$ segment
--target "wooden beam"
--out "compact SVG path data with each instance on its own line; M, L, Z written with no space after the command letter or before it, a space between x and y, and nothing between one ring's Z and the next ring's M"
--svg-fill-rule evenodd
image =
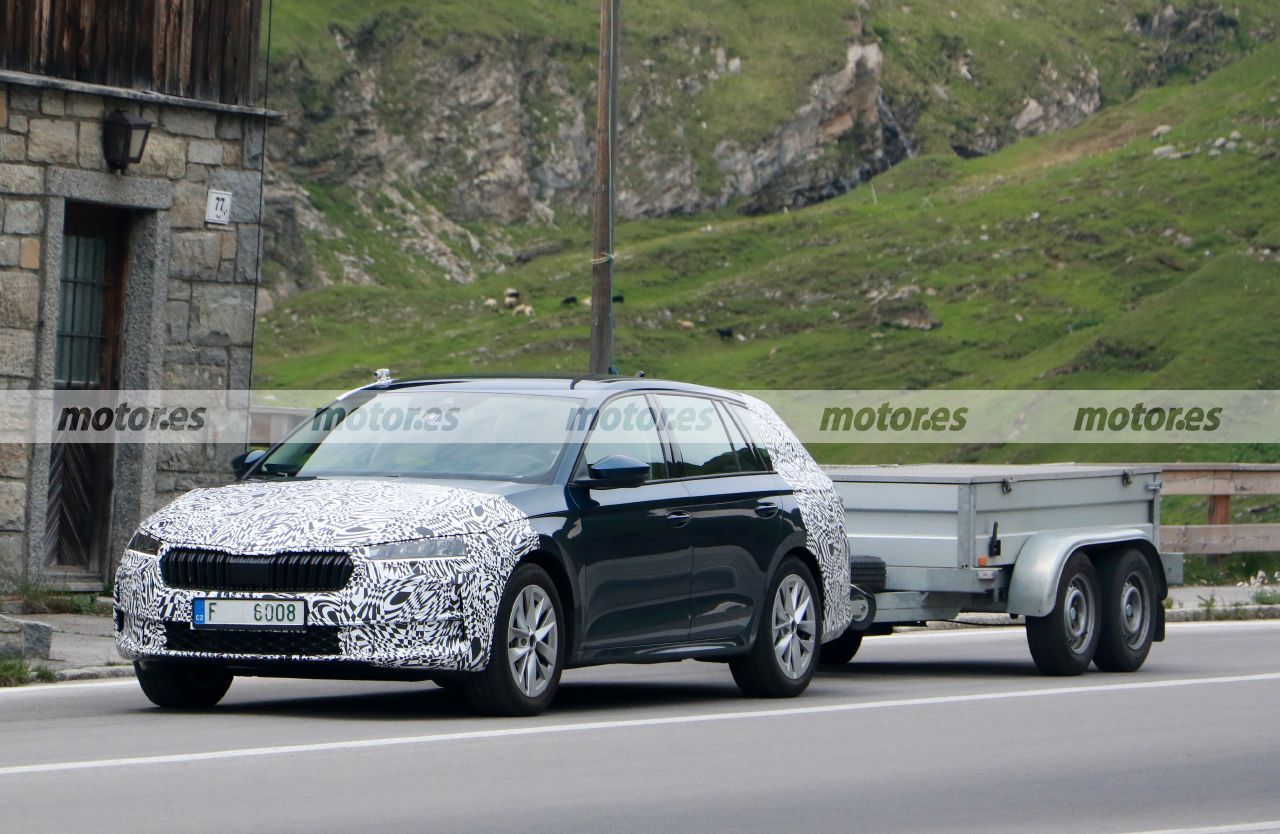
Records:
M1280 552L1280 523L1263 524L1236 524L1165 526L1160 527L1160 540L1161 550L1166 552L1205 555L1252 552Z
M1163 495L1280 495L1280 466L1268 465L1251 466L1247 468L1232 466L1216 466L1211 464L1196 467L1185 465L1166 466L1162 472L1163 487Z

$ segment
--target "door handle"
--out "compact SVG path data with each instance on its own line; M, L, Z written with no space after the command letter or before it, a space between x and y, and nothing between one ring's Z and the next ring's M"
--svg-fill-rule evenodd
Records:
M777 514L780 508L777 503L770 501L758 501L755 508L755 513L762 518L770 518Z
M689 512L681 511L675 511L667 514L666 518L671 525L675 527L682 527L689 523L692 517Z

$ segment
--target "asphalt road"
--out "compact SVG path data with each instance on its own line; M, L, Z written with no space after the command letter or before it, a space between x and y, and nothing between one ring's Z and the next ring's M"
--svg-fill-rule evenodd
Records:
M222 706L207 714L167 713L152 708L132 680L0 690L0 830L14 834L42 831L588 831L1029 831L1280 830L1280 622L1175 624L1142 671L1128 676L1092 673L1073 679L1047 679L1034 672L1020 629L915 633L869 639L848 668L821 673L804 697L786 702L741 699L723 665L693 663L577 670L568 673L553 711L537 719L480 719L447 693L428 684L237 680Z

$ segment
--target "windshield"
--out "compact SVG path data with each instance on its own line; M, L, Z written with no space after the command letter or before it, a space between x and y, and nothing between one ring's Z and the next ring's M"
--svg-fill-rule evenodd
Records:
M525 481L546 481L552 476L582 402L573 398L525 393L464 392L415 389L402 391L360 392L325 408L264 459L254 477L291 478L347 476L380 476Z

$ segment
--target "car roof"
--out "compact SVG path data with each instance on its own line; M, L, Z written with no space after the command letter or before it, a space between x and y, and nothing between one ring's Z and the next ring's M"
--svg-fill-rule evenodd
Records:
M620 392L631 391L664 391L696 394L726 398L739 402L743 399L741 393L679 381L638 377L580 375L574 376L534 375L526 376L507 374L490 376L476 375L429 377L398 379L376 382L357 390L364 391L396 391L431 388L443 388L449 390L495 392L519 390L526 393L539 394L571 393L594 400L601 400Z

